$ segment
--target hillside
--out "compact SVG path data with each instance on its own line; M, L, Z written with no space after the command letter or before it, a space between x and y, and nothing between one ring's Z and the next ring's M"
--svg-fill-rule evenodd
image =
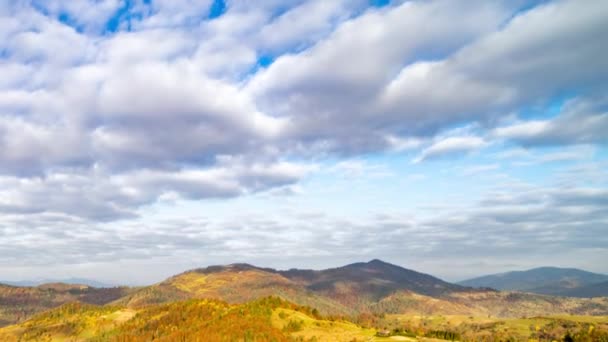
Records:
M34 314L53 308L57 307L63 304L76 301L93 304L105 304L122 297L134 290L124 287L110 288L95 288L82 285L58 284L46 284L36 287L19 287L4 285L0 285L0 327L22 321Z
M267 297L255 301L239 304L229 304L223 301L204 299L183 301L134 309L118 306L97 306L79 303L68 304L38 315L25 322L0 329L0 341L12 342L21 341L125 342L152 341L271 341L350 342L357 341L380 342L396 341L423 342L441 342L447 340L468 340L472 341L491 340L518 341L541 340L545 341L562 340L569 335L576 341L608 341L608 318L583 316L543 316L528 318L503 319L484 316L399 314L362 317L355 322L322 317L312 308L299 306L276 297ZM377 336L379 331L388 336L384 337Z
M328 321L317 316L312 309L296 305L275 297L270 297L242 304L231 304L215 300L191 300L152 306L135 310L116 306L99 307L77 303L69 304L39 315L24 323L0 329L0 341L29 341L52 340L89 341L203 341L207 342L222 341L295 341L305 337L307 341L331 341L374 340L375 329L366 329L346 321Z
M213 266L206 268L192 270L172 277L160 283L136 291L114 302L114 304L137 308L152 304L157 304L193 298L216 298L232 303L242 303L269 296L278 296L302 305L312 306L327 314L345 314L354 313L350 309L332 300L308 290L304 287L284 277L275 270L259 268L248 264L234 264L225 266Z
M569 268L542 267L524 271L515 271L484 276L459 282L460 285L475 287L487 287L499 290L516 291L521 291L551 295L567 295L575 289L603 282L608 281L608 275L599 274L577 269ZM587 297L582 294L581 297Z

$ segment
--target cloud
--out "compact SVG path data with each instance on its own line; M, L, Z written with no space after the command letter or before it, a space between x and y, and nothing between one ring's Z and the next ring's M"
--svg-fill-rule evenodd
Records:
M420 155L413 160L414 163L418 163L427 160L446 156L447 155L464 153L480 149L488 144L481 138L473 136L463 136L461 137L448 137L437 141L422 151Z
M263 26L256 37L262 50L267 52L284 51L288 49L300 50L324 38L341 22L348 19L356 13L362 11L368 3L362 0L350 1L339 0L330 2L319 0L313 0L300 3L279 16L279 17Z
M467 19L472 13L467 6L454 6L449 2L405 3L385 11L368 12L343 24L326 39L300 54L285 55L278 59L267 69L256 74L247 85L247 89L264 111L292 119L289 134L295 138L310 141L323 141L328 149L347 152L371 151L387 148L387 136L400 136L405 131L413 131L420 120L410 115L418 109L409 105L401 108L398 120L390 120L380 102L382 92L403 65L413 62L428 49L439 55L451 54L462 45L497 27L508 15L508 10L496 4L475 3L475 15ZM422 32L415 29L422 26L426 27ZM454 16L461 19L457 22L453 21Z
M148 1L33 1L1 2L0 7L0 234L0 254L7 265L15 261L48 263L137 258L175 256L180 247L191 260L205 248L218 258L261 255L272 259L280 250L323 258L334 253L346 260L360 251L371 254L395 250L395 241L408 241L408 249L424 253L451 244L517 244L525 238L549 239L552 232L590 246L598 245L583 232L568 231L577 224L593 233L604 220L603 195L603 153L608 127L605 95L608 65L603 37L608 36L608 6L600 1L582 5L576 1L531 2L527 1L395 1L379 9L364 1L275 0L260 2L230 0L221 16L209 19L211 0ZM377 156L393 160L404 157L420 162L440 158L454 158L490 146L506 159L517 157L532 167L554 161L577 163L582 169L560 170L560 184L572 192L542 189L541 199L521 188L497 194L495 203L478 202L484 208L456 210L433 222L424 217L398 217L389 222L369 218L363 221L326 213L313 219L241 217L225 221L214 217L149 224L141 215L154 205L240 197L269 199L296 192L307 193L306 179L312 174L322 179L332 172L345 175L385 175L400 169L370 162ZM476 165L455 166L466 175L496 171L492 162L478 161ZM433 178L425 163L407 165L406 174ZM566 93L569 98L555 117L538 112L562 102ZM572 190L583 186L572 178L580 171L596 189ZM508 223L517 225L512 236L479 229L508 230ZM330 161L338 166L329 172L321 167ZM566 145L576 146L560 151L550 149Z
M263 163L232 158L223 158L216 167L204 169L188 169L157 171L143 169L119 173L110 173L106 170L94 168L87 173L70 171L48 173L40 177L22 177L6 176L0 177L0 214L19 214L23 215L40 214L54 214L71 216L92 221L110 221L138 217L137 209L168 196L196 200L214 198L226 198L264 191L296 183L315 167L284 162L272 163Z
M387 150L400 152L419 149L429 143L416 157L417 161L464 153L484 147L483 128L490 118L529 102L530 93L546 99L562 85L590 84L590 91L602 86L601 67L604 59L592 58L579 73L565 73L594 53L600 53L594 38L606 28L601 18L606 7L598 4L580 7L571 2L549 3L520 13L516 4L501 2L472 2L465 5L444 1L396 3L381 9L365 9L365 2L328 4L317 1L270 2L254 6L247 2L231 2L223 16L206 21L211 1L135 3L126 7L115 1L103 1L89 9L90 1L67 3L53 2L4 6L3 10L9 17L3 35L5 89L0 95L0 147L7 152L0 156L0 173L8 177L51 179L58 173L87 178L101 171L111 180L135 173L182 176L183 169L203 173L225 168L218 162L224 155L262 165L275 165L286 159L312 159L336 154L353 156ZM498 127L488 137L532 143L561 143L567 140L582 143L602 143L604 115L602 102L581 100L569 104L559 118ZM475 136L446 137L445 130L463 121L480 127ZM264 69L255 69L260 53L277 53L275 63ZM103 24L112 18L123 21L117 32L101 32ZM523 82L526 77L543 73L555 77L545 83ZM244 194L253 186L243 183L225 193ZM157 197L149 196L124 210L131 212L147 201L152 204ZM182 185L170 177L160 177L178 193ZM579 47L566 55L554 51L571 43ZM260 184L252 188L270 188L274 183L269 177L267 186ZM581 13L576 19L564 13L574 10ZM551 30L567 30L569 34L557 35ZM69 23L61 14L75 19ZM552 17L549 31L546 17ZM517 65L508 61L517 56Z
M504 114L524 106L550 100L560 92L573 90L598 91L605 86L605 59L599 57L606 53L596 38L608 32L605 21L607 6L597 3L592 6L580 7L572 0L541 5L521 13L500 3L470 4L475 10L448 2L437 1L424 3L408 2L382 12L370 12L345 23L327 38L303 53L282 56L266 70L255 75L247 87L256 98L264 111L292 118L290 134L301 139L324 142L328 149L349 153L386 149L386 136L427 136L460 123L476 122L493 126ZM433 57L423 57L429 51L433 51ZM422 26L426 27L422 32L415 29Z
M537 120L525 121L506 126L496 128L493 133L496 137L517 142L525 146L542 146L580 144L606 144L608 140L606 133L608 129L608 118L607 103L604 98L596 99L579 98L566 103L558 116L548 120Z
M115 262L118 256L124 263L153 257L167 260L196 259L196 265L244 261L278 267L296 266L307 267L324 266L322 259L330 256L339 260L361 260L373 257L381 257L420 270L422 266L415 261L424 257L430 268L440 269L440 264L456 259L463 263L475 261L482 257L501 258L509 255L513 262L531 266L530 260L518 259L516 255L551 257L553 264L572 265L572 254L591 258L585 251L607 255L604 247L608 242L603 231L608 219L607 189L546 187L529 187L528 191L498 190L487 193L479 203L456 203L440 213L434 210L432 215L410 215L379 212L359 218L344 218L331 214L313 215L295 210L300 215L276 213L270 216L252 212L236 213L224 218L212 218L203 216L158 220L148 223L133 221L98 225L91 231L88 222L57 214L39 213L28 218L20 215L8 216L0 225L0 251L14 256L13 265L40 265L56 263L80 263L84 260L101 263ZM292 259L285 265L275 257L279 254ZM445 274L458 277L459 268ZM71 230L58 229L67 225Z

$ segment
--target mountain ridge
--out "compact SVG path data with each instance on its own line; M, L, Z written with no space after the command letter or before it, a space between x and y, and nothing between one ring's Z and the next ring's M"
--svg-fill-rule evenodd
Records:
M363 313L392 313L424 311L449 314L506 316L539 315L547 313L562 314L577 313L599 315L608 314L608 298L595 300L564 298L528 293L501 292L486 288L473 288L446 282L433 276L375 259L367 262L360 262L323 270L291 269L284 271L241 263L225 265L215 265L183 272L155 285L142 288L112 303L136 308L148 305L188 299L213 298L236 304L258 299L270 295L276 295L294 303L317 308L322 314L351 316Z
M47 284L56 284L60 283L64 284L81 285L85 285L90 287L99 288L107 288L120 287L125 285L112 284L86 278L73 277L71 278L56 279L50 278L46 278L31 280L24 280L14 281L4 280L0 280L0 284L2 284L20 287L35 287Z
M608 281L608 275L591 272L575 268L562 268L558 267L544 266L521 271L512 271L482 276L458 282L458 284L465 286L478 287L488 287L503 291L519 291L550 295L566 296L577 288L582 288L606 281ZM578 292L578 296L586 297L583 293ZM608 291L602 295L608 296Z
M115 305L133 309L194 299L217 299L232 304L240 304L271 296L277 296L298 305L313 307L324 315L343 317L354 317L363 314L404 313L421 312L443 314L516 317L524 315L565 314L608 315L608 297L588 299L582 298L557 297L531 293L500 291L488 288L473 288L447 282L433 276L379 260L374 259L367 262L360 262L323 270L299 269L278 270L241 263L225 265L214 265L182 272L150 286L134 287L96 288L84 285L53 283L32 287L0 286L0 326L22 321L33 314L75 301L101 305Z

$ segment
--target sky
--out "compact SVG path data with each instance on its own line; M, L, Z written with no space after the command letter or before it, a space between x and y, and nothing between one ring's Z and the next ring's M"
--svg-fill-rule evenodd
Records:
M149 284L191 268L239 262L278 268L327 268L377 258L453 281L484 274L543 266L577 267L608 274L608 14L607 1L472 0L468 1L292 0L20 0L0 2L0 280L84 277L117 284Z

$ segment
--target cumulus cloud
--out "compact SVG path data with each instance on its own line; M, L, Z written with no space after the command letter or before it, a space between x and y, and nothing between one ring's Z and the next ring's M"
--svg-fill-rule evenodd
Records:
M506 113L541 100L549 100L560 92L581 88L597 91L605 87L606 51L596 40L608 31L605 21L608 7L600 3L583 7L572 1L563 1L537 6L528 11L514 14L514 10L499 2L456 4L449 2L436 1L422 3L408 2L387 11L368 13L345 23L326 39L303 53L283 56L265 71L257 74L248 85L248 90L255 95L264 110L293 118L292 135L312 140L324 141L328 148L344 152L377 150L385 147L385 135L430 135L456 124L473 121L490 125ZM424 55L432 51L430 58Z
M0 177L0 214L65 214L94 221L108 221L138 216L136 210L140 207L168 195L189 199L200 199L233 197L293 184L315 167L284 162L264 164L259 162L232 158L223 158L216 167L204 169L156 170L143 169L120 173L109 173L105 170L95 168L87 173L70 171L48 173L39 177L22 177L8 176Z
M377 150L385 148L387 135L398 135L404 131L411 131L420 125L419 117L412 117L418 108L408 105L400 108L399 119L387 122L387 114L380 102L381 93L404 64L413 62L430 49L437 55L451 54L462 45L494 29L509 15L509 11L497 3L468 3L464 6L442 1L423 3L405 3L386 11L372 11L345 23L327 38L303 53L282 56L266 70L255 75L246 87L255 96L263 109L275 114L292 118L294 123L290 128L290 134L301 139L324 141L329 149L349 152ZM448 18L460 18L456 22ZM416 30L423 26L425 30Z
M65 4L58 2L7 5L3 10L9 18L3 41L7 89L0 94L0 129L3 133L2 173L20 177L26 175L45 176L68 167L72 173L93 174L92 167L122 173L144 168L157 172L215 168L220 155L255 157L265 164L284 157L307 158L334 152L354 155L388 149L400 151L419 148L427 141L435 141L420 152L417 161L483 148L485 142L475 137L432 139L434 133L464 120L482 122L528 100L530 94L547 98L562 85L572 86L585 82L596 88L602 84L603 58L593 58L580 73L565 73L572 66L603 52L594 39L607 28L601 20L606 8L600 4L581 7L567 1L542 5L517 14L518 5L510 2L472 2L464 4L442 1L397 3L382 9L365 9L365 3L308 1L272 2L257 6L238 1L229 3L225 15L206 21L211 1L134 3L130 5L114 1L103 1L88 9L89 0ZM565 134L582 142L597 142L602 132L603 114L569 114L561 126L570 128ZM496 129L496 136L523 140L530 131L549 137L561 134L549 122L529 122ZM257 55L270 52L279 55L269 68L255 69ZM103 33L93 14L102 20L123 20L115 32ZM523 79L534 73L551 75L556 78L532 85ZM571 43L579 45L567 57L554 51ZM546 56L548 63L534 63L534 56ZM573 9L581 13L576 19L565 14ZM536 52L531 45L548 46ZM568 30L569 34L554 34L555 30ZM250 76L241 77L246 70L254 70ZM507 62L517 56L518 65ZM544 25L550 15L551 28ZM577 129L566 120L577 121Z

